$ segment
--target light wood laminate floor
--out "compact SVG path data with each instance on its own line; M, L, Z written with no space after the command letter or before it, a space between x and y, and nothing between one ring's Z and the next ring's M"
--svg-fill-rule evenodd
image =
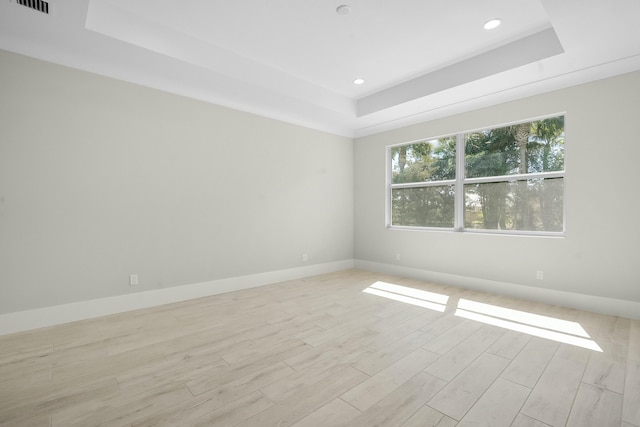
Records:
M640 427L640 322L356 270L347 271L0 337L0 425L31 426L290 426L425 426L604 427L609 426Z

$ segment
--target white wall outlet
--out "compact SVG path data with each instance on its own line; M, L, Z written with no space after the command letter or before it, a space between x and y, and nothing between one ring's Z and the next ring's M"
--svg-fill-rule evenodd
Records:
M139 284L138 275L136 274L131 274L129 277L129 285L131 286L135 286Z
M544 272L540 270L539 269L536 273L536 276L537 280L543 280L544 278Z
M398 261L402 260L401 259L401 257L400 253L396 253L395 255L395 259Z
M307 253L303 253L301 256L301 260L304 262L307 262L308 260L308 255Z

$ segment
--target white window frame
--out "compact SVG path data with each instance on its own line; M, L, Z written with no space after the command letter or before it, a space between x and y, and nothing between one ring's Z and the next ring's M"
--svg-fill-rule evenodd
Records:
M565 144L565 165L564 170L558 171L471 178L465 178L465 135L472 133L516 125L561 116L565 116L565 137L566 135L566 113L563 112L534 118L459 132L450 133L439 136L425 138L386 146L386 167L385 220L386 228L392 230L401 230L457 232L484 234L494 234L536 236L565 237L566 231L566 140ZM524 181L535 179L550 179L553 178L563 178L563 231L512 230L480 229L464 228L464 205L464 185L472 184ZM410 183L393 183L392 158L391 154L392 148L435 140L456 136L456 179ZM435 187L446 186L453 185L455 193L454 204L454 227L431 227L392 225L392 193L393 189Z

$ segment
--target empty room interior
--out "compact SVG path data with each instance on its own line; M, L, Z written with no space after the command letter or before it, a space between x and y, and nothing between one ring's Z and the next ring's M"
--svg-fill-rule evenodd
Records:
M638 188L640 149L640 3L636 0L339 1L7 0L0 2L0 426L389 426L640 427L640 200Z

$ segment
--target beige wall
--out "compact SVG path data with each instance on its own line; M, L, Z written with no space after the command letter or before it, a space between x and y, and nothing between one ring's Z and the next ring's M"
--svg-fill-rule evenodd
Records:
M184 98L0 51L0 314L98 298L356 258L361 260L466 277L640 302L638 271L640 198L636 197L640 143L636 123L640 114L640 73L635 73L353 140ZM566 164L567 238L552 238L386 230L385 225L385 146L392 144L552 114L566 113ZM129 287L128 274L139 273L141 285ZM535 271L544 270L545 280L536 280ZM301 262L301 253L309 253L309 263Z
M450 117L358 139L355 143L355 259L396 265L440 273L640 302L640 199L639 195L640 161L640 134L637 123L640 118L640 71L621 76ZM385 230L385 146L394 144L533 118L562 112L566 113L566 238L550 238L443 232ZM536 280L536 270L544 270L544 281ZM395 253L400 253L401 261L395 259Z
M349 259L353 257L353 140L197 101L0 51L0 314L84 300ZM141 285L129 287L128 275L137 272ZM310 255L307 264L301 261L302 252Z

